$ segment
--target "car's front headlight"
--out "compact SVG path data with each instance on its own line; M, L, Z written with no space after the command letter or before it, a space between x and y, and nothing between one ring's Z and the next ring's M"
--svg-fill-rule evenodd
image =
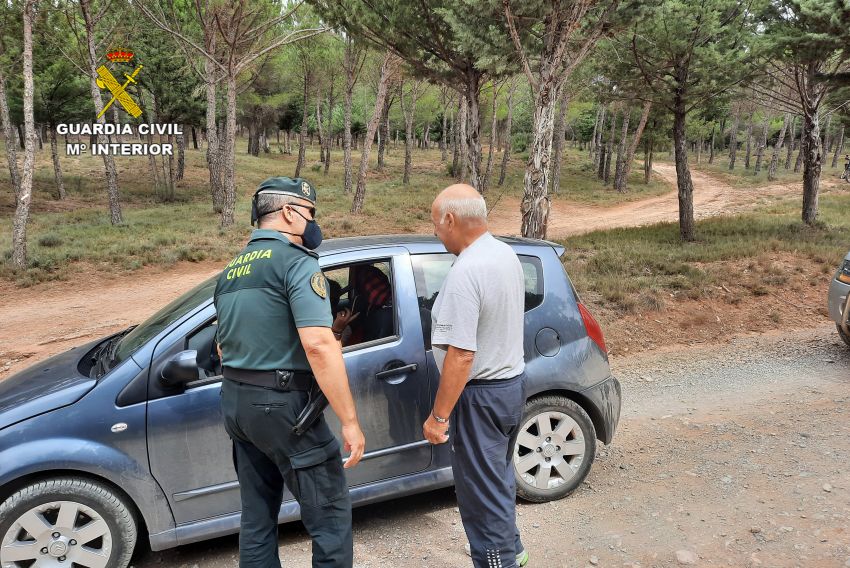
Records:
M850 285L850 260L845 260L842 266L837 275L837 280Z

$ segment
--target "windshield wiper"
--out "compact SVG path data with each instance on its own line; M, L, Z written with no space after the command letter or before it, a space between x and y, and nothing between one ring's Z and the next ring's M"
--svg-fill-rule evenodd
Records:
M116 349L121 339L136 326L132 326L117 334L108 340L96 350L92 357L94 364L94 377L98 379L106 373L112 366Z

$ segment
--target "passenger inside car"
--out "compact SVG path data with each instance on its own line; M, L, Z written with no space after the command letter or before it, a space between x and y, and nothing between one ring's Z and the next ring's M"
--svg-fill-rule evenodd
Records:
M331 269L325 273L329 283L329 296L335 319L334 327L341 331L343 347L385 338L395 334L395 324L392 300L393 296L390 278L387 274L389 267L387 263L361 264ZM340 326L347 321L344 329Z

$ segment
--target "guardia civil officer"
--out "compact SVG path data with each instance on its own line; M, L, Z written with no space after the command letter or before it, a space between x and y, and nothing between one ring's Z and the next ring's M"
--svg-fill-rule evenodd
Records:
M285 484L300 504L302 521L313 541L313 567L351 567L353 562L351 504L343 469L356 465L364 451L365 440L358 421L339 344L333 333L327 282L320 269L314 249L321 243L322 235L315 217L316 190L310 183L300 178L273 177L261 183L252 203L252 223L260 222L246 247L230 262L219 277L214 297L219 321L217 334L223 369L221 405L226 430L233 442L233 455L241 491L240 568L279 568L277 521ZM316 421L301 435L294 428L308 403L308 394L316 381L341 422L344 447L351 455L343 468L339 445L320 412Z

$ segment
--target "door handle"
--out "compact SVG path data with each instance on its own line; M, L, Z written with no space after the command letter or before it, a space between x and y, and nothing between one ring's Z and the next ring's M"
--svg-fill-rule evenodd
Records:
M410 364L394 368L382 371L375 374L375 379L387 379L394 376L414 372L419 368L417 363Z

